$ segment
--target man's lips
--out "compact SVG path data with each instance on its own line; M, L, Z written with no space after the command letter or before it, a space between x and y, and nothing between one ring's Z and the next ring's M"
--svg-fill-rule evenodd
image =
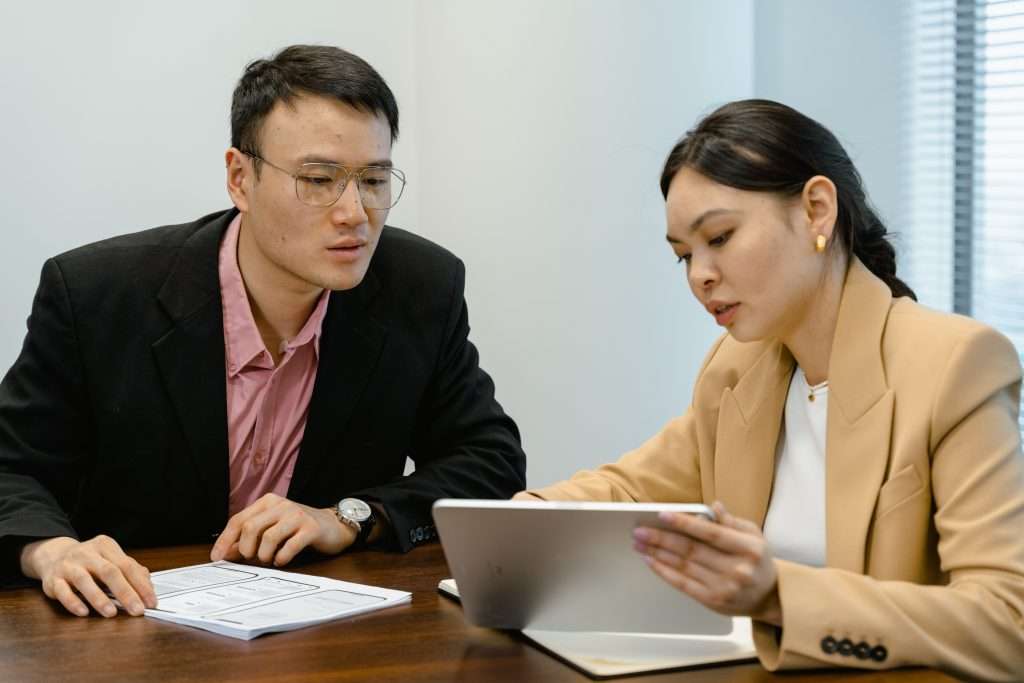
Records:
M357 249L358 248L366 245L366 242L361 240L349 240L337 243L328 247L328 249L335 250Z
M360 259L368 243L364 241L345 241L328 247L327 251L334 260L340 262L354 262Z

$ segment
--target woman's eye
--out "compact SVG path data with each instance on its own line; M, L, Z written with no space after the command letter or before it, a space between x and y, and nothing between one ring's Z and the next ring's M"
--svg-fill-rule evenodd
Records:
M683 255L679 255L677 259L677 263L682 263L685 261L688 265L689 263L691 258L691 254L681 254Z
M732 231L726 231L720 235L710 240L707 244L714 246L719 246L725 243L731 237Z

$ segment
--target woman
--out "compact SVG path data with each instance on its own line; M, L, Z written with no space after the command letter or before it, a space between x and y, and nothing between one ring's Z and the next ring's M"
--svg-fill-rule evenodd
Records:
M820 124L779 103L751 99L725 105L700 122L669 154L660 183L667 204L668 242L684 267L693 294L728 332L713 345L697 378L691 408L645 444L611 464L525 495L548 499L715 502L718 524L683 515L665 515L667 530L636 529L636 548L662 579L717 612L753 617L758 655L768 669L840 666L871 668L924 665L983 680L1021 680L1024 675L1024 468L1017 421L1022 372L1010 341L977 321L924 309L895 274L895 258L884 227L868 204L858 173L837 139Z

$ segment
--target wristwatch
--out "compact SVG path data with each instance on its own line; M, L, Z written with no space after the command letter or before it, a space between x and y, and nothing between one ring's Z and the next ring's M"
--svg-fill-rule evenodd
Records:
M365 544L376 522L372 507L364 501L356 498L345 498L338 502L335 508L336 515L340 522L352 528L356 533L356 537L352 547L361 547Z

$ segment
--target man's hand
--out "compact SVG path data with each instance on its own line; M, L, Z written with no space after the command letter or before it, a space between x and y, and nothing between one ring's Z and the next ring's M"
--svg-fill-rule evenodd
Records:
M712 522L697 516L680 513L662 513L658 516L671 530L641 527L634 530L635 548L663 580L713 610L722 614L749 616L754 619L781 626L782 618L774 560L761 531L753 522L730 515L721 503L715 502L714 508L718 521Z
M309 546L324 554L337 554L352 544L356 537L355 530L339 521L332 508L318 509L303 505L271 493L264 496L231 518L213 546L211 560L243 558L277 566L286 565L303 549Z
M82 543L70 537L45 539L27 544L22 550L20 557L22 571L27 577L41 579L44 593L52 599L56 599L69 611L78 616L88 616L89 608L83 599L104 617L114 617L117 613L116 606L100 586L105 587L132 616L142 616L144 607L155 608L157 601L148 570L126 554L112 538L101 535Z

